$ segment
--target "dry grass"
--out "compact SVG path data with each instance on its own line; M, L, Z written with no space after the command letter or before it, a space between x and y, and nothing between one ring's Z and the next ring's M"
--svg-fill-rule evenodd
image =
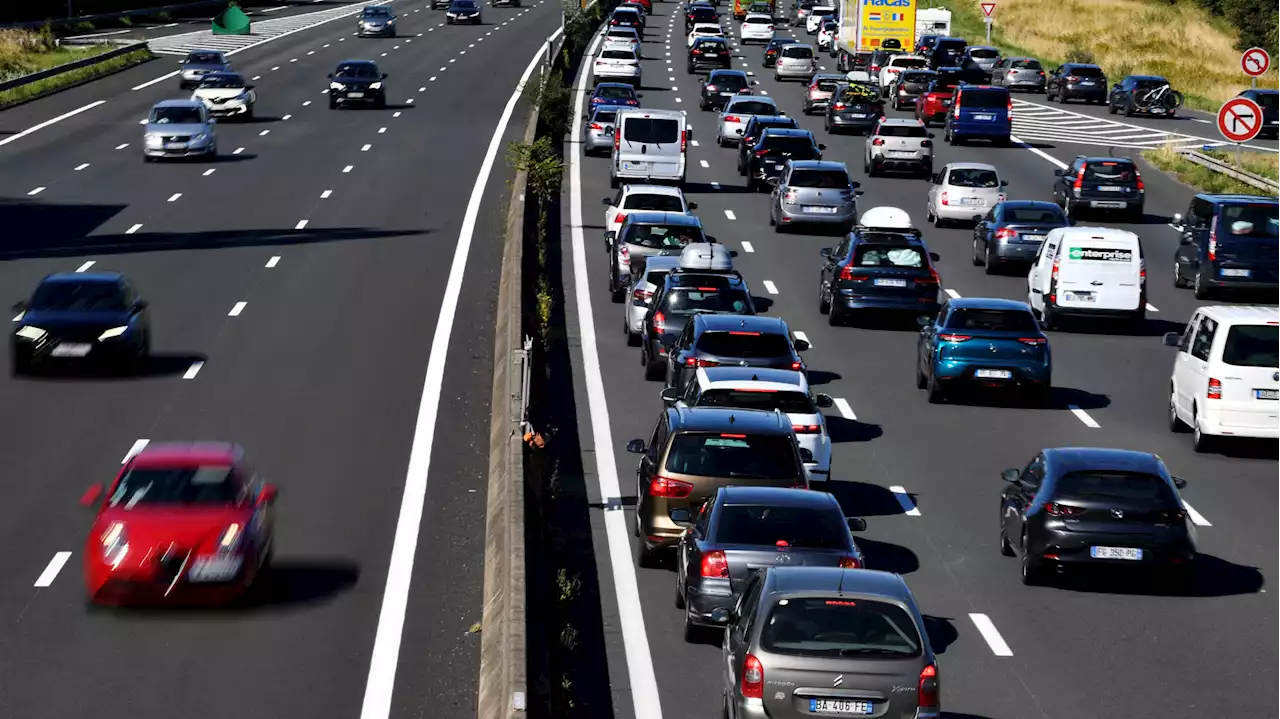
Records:
M1172 173L1181 181L1202 191L1214 193L1267 194L1257 188L1189 161L1171 147L1167 146L1159 149L1142 152L1143 158L1161 170ZM1277 176L1277 164L1280 160L1275 153L1243 151L1238 154L1232 151L1214 150L1202 153L1239 167L1242 170L1275 180Z
M0 80L6 80L107 52L114 48L109 45L58 47L51 32L46 28L38 31L0 29Z

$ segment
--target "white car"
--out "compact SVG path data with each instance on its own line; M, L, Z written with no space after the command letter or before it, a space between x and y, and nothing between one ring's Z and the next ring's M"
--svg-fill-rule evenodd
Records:
M946 164L933 179L928 194L927 215L938 226L951 221L975 221L985 215L994 206L1006 198L1004 189L1009 183L1000 178L997 168L989 164L964 162Z
M594 62L593 73L596 82L603 81L625 82L630 83L638 87L641 83L641 70L639 58L634 50L619 48L601 50Z
M744 19L740 28L740 39L743 44L750 42L760 42L767 43L775 37L775 27L774 20L770 15L761 13L749 13Z
M1183 333L1165 334L1165 344L1178 347L1170 382L1169 427L1173 432L1193 431L1193 448L1198 452L1210 451L1219 438L1236 437L1275 440L1280 434L1280 371L1277 360L1278 331L1280 327L1280 311L1274 306L1216 306L1198 307Z
M606 206L604 226L606 233L610 232L617 233L629 212L663 212L685 214L691 214L691 210L696 209L697 204L688 202L680 188L666 185L640 184L625 184L613 198L603 198L602 203Z
M637 57L641 57L641 49L639 43L631 40L606 38L597 52L597 56L607 50L624 50L634 52Z
M822 22L829 18L834 20L836 13L836 7L829 5L815 5L810 10L805 19L806 25L806 32L811 35L816 34L820 28Z
M847 73L846 76L847 80L852 83L875 83L876 81L869 72L862 70L854 70Z
M603 41L605 45L613 43L629 43L636 52L638 56L642 56L642 43L641 38L638 32L635 28L622 26L612 26L606 31Z
M923 57L906 54L896 54L890 56L885 66L881 68L877 79L883 93L887 98L891 86L897 74L909 69L929 69L929 60Z
M662 392L664 403L682 408L706 406L767 410L779 410L789 416L798 445L812 453L813 461L804 463L809 482L828 482L831 476L831 440L821 409L833 406L834 400L826 395L813 393L804 373L790 370L723 366L699 369L682 394L673 388Z
M705 37L725 37L724 31L718 24L704 23L699 23L694 25L687 38L687 43L688 47L692 47L694 43L698 38Z
M253 118L256 95L255 86L248 83L241 74L230 71L223 71L204 75L194 91L191 99L203 102L211 117L232 117L248 120Z
M833 22L826 22L818 33L816 43L819 50L824 50L831 51L838 31L838 25Z
M1052 329L1071 317L1083 319L1126 319L1136 327L1144 326L1146 314L1146 271L1140 239L1135 233L1115 228L1073 226L1053 228L1046 236L1027 275L1027 301L1045 329Z

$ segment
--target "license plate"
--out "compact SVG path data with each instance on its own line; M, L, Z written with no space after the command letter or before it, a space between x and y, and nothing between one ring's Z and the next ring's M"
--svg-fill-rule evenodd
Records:
M837 209L836 207L821 206L803 206L802 211L806 213L819 214L832 214L836 213Z
M979 198L960 198L960 204L969 206L980 205L984 205L987 203L985 201Z
M1101 559L1142 560L1143 549L1138 548L1112 547L1100 546L1093 546L1090 550L1091 557Z
M233 578L242 566L242 559L238 557L214 557L196 559L187 573L186 577L189 582L213 582L226 581Z
M648 162L624 162L623 165L624 169L629 170L648 170Z
M1123 191L1124 188L1119 186L1100 186L1097 188L1099 191L1116 192Z
M911 151L889 151L889 157L900 158L915 158L915 153Z
M1083 81L1079 84L1082 86L1094 86L1096 82L1092 81Z
M1073 292L1069 291L1064 293L1067 300L1071 301L1088 302L1090 303L1095 301L1095 295L1091 292Z
M994 120L995 115L991 114L976 114L972 117L976 120L983 121L990 121Z
M704 57L709 58L714 58L719 56L718 53L711 53L709 52L704 54Z
M92 344L70 343L56 345L51 351L51 355L57 357L85 357L92 349Z
M1127 206L1124 202L1113 201L1091 201L1089 206L1096 208L1123 208Z
M906 288L906 279L893 279L874 279L874 286Z
M1041 234L1023 234L1019 237L1025 241L1034 242L1043 242L1046 236Z
M365 93L361 92L349 92L347 95L348 98L363 98Z
M1280 390L1272 389L1255 389L1254 391L1256 399L1263 400L1280 400Z
M167 149L187 149L187 143L181 143L171 142L169 143L165 143L164 147Z
M1153 108L1150 110L1151 114L1164 114L1164 111L1165 112L1163 108Z
M1009 379L1013 376L1011 370L993 369L976 369L974 375L977 378L992 379Z
M1247 269L1236 269L1224 268L1220 270L1220 275L1227 277L1239 277L1246 278L1251 276L1251 270Z
M873 713L873 703L869 701L836 699L809 699L809 712L816 713L862 715L869 715Z
M862 113L853 113L849 114L849 118L861 119L865 119L869 115Z

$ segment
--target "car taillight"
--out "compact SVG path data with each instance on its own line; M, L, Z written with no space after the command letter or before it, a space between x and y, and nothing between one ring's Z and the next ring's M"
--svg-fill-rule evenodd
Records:
M838 565L840 568L851 569L857 569L861 568L861 562L855 557L847 556L841 558Z
M791 371L799 371L803 370L804 366L803 361L793 361L791 365Z
M730 122L734 123L743 122L743 121L740 117L733 115L727 115L724 119L725 122Z
M729 578L729 571L726 554L723 551L717 550L704 554L702 558L700 570L702 577L715 578Z
M763 157L770 151L767 149L761 149L754 152L756 157Z
M1079 78L1073 75L1069 75L1064 79L1069 83L1078 82Z
M846 109L846 105L842 102L838 102L834 104L834 109L838 111Z
M1052 268L1051 277L1051 281L1056 283L1059 278L1059 263L1058 259L1055 259Z
M687 150L687 143L689 138L690 132L689 130L685 130L681 135L681 145L680 150L683 155Z
M620 139L621 133L617 132L614 136L614 142L613 146L616 151L620 148Z
M753 655L749 654L745 657L740 690L742 697L750 699L763 700L764 676L762 663Z
M1168 523L1183 520L1188 516L1187 510L1183 509L1177 510L1163 510L1156 513L1157 519L1158 521Z
M653 317L653 328L655 332L660 332L664 331L665 325L665 315L661 312L656 312Z
M714 92L717 91L717 87L713 85L708 85L704 88L708 91Z
M595 130L600 131L604 129L603 126L598 123L591 123L589 127L591 130Z
M664 497L678 499L688 498L695 486L691 483L673 479L659 475L654 477L649 486L649 495L656 497Z
M1075 179L1073 182L1073 190L1078 194L1082 189L1084 173L1085 173L1085 168L1083 165L1079 170Z
M1208 258L1212 263L1216 258L1218 218L1216 215L1212 218L1208 247Z
M940 201L942 205L949 205L948 193L944 191L940 196Z
M878 65L870 65L870 72L874 74L879 72L880 68Z
M1016 71L1011 69L1007 73L1007 77L1012 77L1016 75Z
M614 222L618 223L619 227L626 219L628 214L622 213L619 214L614 217ZM626 246L622 244L621 249L625 250Z
M1012 114L1013 106L1011 96L1007 102L1007 117L1010 122L1012 121Z
M777 60L775 64L775 67L781 68L783 64L783 60L781 56L779 55Z
M932 143L931 140L926 139L926 140L921 141L921 147L924 148L928 148L932 147Z
M1135 169L1136 178L1137 182L1137 190L1141 193L1145 193L1145 185L1140 172Z
M794 204L795 199L798 194L798 190L792 189L788 189L783 196L782 200L784 204Z
M693 55L701 55L702 53L703 52L699 49L695 49L690 53Z
M1039 76L1043 77L1045 74L1043 70L1038 70L1040 71L1037 71L1038 76Z
M972 338L971 336L951 333L943 333L938 335L939 340L946 342L955 342L957 343L966 341Z
M1222 399L1222 385L1220 380L1215 378L1209 378L1206 397L1208 399Z
M881 146L885 144L883 138L879 137L875 137L872 141L872 146Z
M720 363L712 360L700 359L690 357L686 359L685 366L690 368L699 367L714 367L719 366Z
M618 255L621 260L625 261L629 261L629 249L626 245L622 245L618 247Z
M936 709L940 704L940 690L938 672L935 665L931 664L922 669L919 676L918 689L918 708Z
M632 296L633 300L643 301L647 303L652 296L652 292L640 289L633 291Z
M918 277L913 280L916 285L940 285L940 277L937 272L936 269L930 268L930 276L926 277Z
M996 231L995 236L996 240L1009 240L1016 239L1017 235L1017 232L1009 228L1002 228Z
M1044 337L1027 337L1025 338L1018 338L1021 343L1035 346L1044 345L1048 342Z
M793 425L793 432L797 434L816 434L821 433L821 425L815 425Z
M1052 502L1048 502L1043 505L1044 510L1050 515L1056 517L1065 517L1074 516L1079 514L1084 510L1081 508Z
M862 280L869 279L869 275L862 273L854 273L853 269L851 265L847 265L843 269L840 276L840 280Z

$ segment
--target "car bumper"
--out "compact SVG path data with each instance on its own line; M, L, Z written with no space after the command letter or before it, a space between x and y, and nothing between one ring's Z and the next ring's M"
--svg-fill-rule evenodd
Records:
M385 96L383 92L379 91L364 91L362 97L352 97L346 93L335 93L330 90L330 100L338 104L374 104L380 101L384 101Z
M139 336L126 336L103 341L81 342L76 341L62 342L46 342L37 347L34 343L22 341L13 343L13 354L30 363L46 364L115 361L128 358L137 357L143 348ZM64 356L54 355L53 351L60 344L89 344L90 348L86 354L78 356Z
M1131 318L1141 313L1144 309L1145 301L1140 301L1137 307L1130 309L1101 309L1078 305L1064 306L1055 304L1051 307L1054 315L1061 317L1065 316L1087 318Z
M194 147L190 146L181 149L171 148L166 148L144 147L144 156L156 158L170 158L199 157L206 156L214 152L214 145L211 143L207 143Z
M1256 277L1258 268L1249 268L1251 275L1248 277L1226 276L1222 274L1224 269L1246 269L1244 268L1213 268L1212 276L1203 278L1201 282L1215 289L1231 289L1275 292L1280 288L1274 276L1275 268L1271 268L1269 272L1270 277Z
M1071 198L1071 202L1074 207L1081 208L1081 207L1096 211L1131 211L1136 210L1141 211L1144 205L1144 198L1136 198L1087 196Z
M889 297L881 297L866 295L855 296L843 295L848 290L838 290L833 300L833 305L846 310L879 310L907 312L933 315L937 313L940 306L937 298L925 299Z
M1138 568L1160 566L1190 565L1196 554L1195 540L1190 531L1173 527L1147 532L1078 532L1040 526L1029 529L1027 541L1028 552L1037 559L1059 565ZM1091 556L1091 547L1121 547L1142 549L1142 558L1137 560L1113 559L1099 559Z
M990 208L986 205L967 206L959 205L939 205L934 208L934 214L938 217L945 220L962 221L976 221L980 220L982 216L988 212Z
M1277 418L1280 402L1261 400L1254 400L1246 402L1204 402L1198 421L1201 433L1216 436L1264 439L1280 439L1280 423ZM1259 409L1257 405L1268 405L1272 407Z
M210 115L217 118L225 118L238 116L247 114L252 106L250 103L239 103L235 104L211 105L205 104Z
M1011 134L1011 125L1004 123L990 122L992 123L952 123L952 136L983 138L1005 138Z
M694 60L689 63L695 72L706 71L717 69L729 69L731 66L731 59L727 57L722 59L704 60Z
M900 106L906 106L911 107L915 106L919 99L919 95L895 95L896 99Z
M836 213L816 213L803 211L802 205L796 205L789 207L783 203L779 213L779 219L784 224L812 223L817 224L845 224L853 222L856 218L856 209L852 204L843 206L836 206Z
M587 151L607 150L611 150L613 143L612 136L603 134L589 133L585 136L584 144Z
M164 576L154 569L138 567L115 569L95 559L84 562L85 593L91 603L107 606L170 604L216 605L232 602L243 596L260 574L259 566L250 557L245 557L241 568L235 575L223 581L209 582L193 582L184 577L174 581L172 576Z
M762 42L766 43L773 39L774 35L771 33L744 34L741 35L741 41L744 43L749 42Z
M462 17L451 17L447 16L447 22L454 24L481 24L481 16L475 15L476 16Z
M1026 364L1003 361L984 362L980 360L967 360L945 360L937 362L933 365L933 376L940 380L967 382L978 384L993 384L1030 387L1047 386L1051 378L1051 366L1047 364ZM973 375L977 369L998 369L1009 370L1013 376L1009 379L999 379L977 378Z
M624 83L635 85L641 84L641 75L633 73L624 74L606 71L602 72L597 71L593 71L593 76L596 82L604 81Z
M1107 93L1105 87L1093 88L1071 87L1070 86L1062 90L1062 96L1068 99L1085 99L1097 101L1102 101L1107 99Z
M870 115L866 117L858 118L836 113L832 113L829 121L831 126L843 129L850 128L868 130L877 124L879 115Z
M717 609L733 609L738 599L727 580L710 580L703 580L695 584L686 581L685 601L689 618L693 624L700 626L719 627L724 626L711 620L711 614Z
M789 79L806 79L811 78L815 71L811 69L807 70L801 70L779 69L775 68L775 74L778 78Z
M1045 88L1045 83L1043 80L1035 81L1014 79L1005 81L1004 86L1011 90L1016 89L1043 92Z
M390 28L370 29L360 28L358 31L358 37L391 37L395 35L395 28Z
M993 260L1000 262L1032 262L1038 253L1040 244L1013 244L1000 243L993 245L991 255Z

